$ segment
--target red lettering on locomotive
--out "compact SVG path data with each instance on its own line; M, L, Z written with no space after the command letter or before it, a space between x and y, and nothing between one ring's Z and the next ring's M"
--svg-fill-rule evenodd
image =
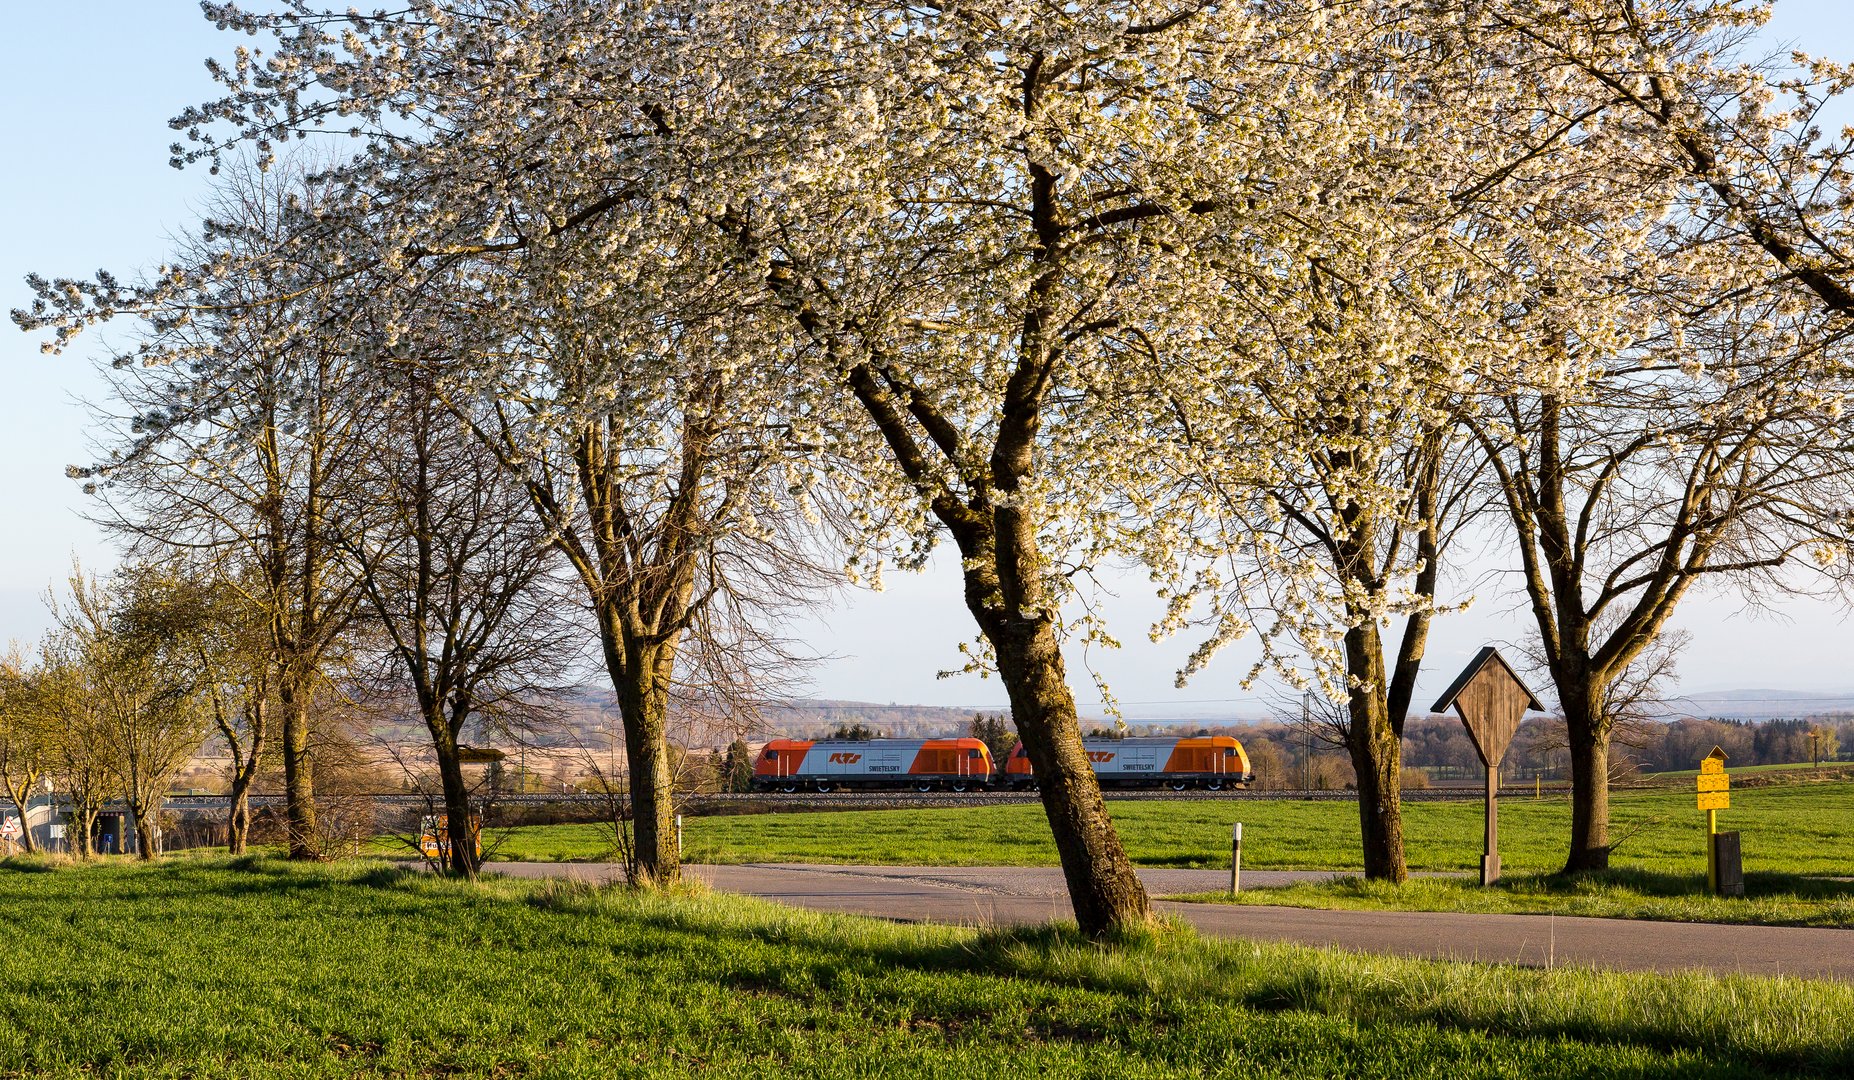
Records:
M830 755L829 760L831 763L842 764L854 764L860 761L862 755L858 753L837 752Z
M1100 763L1110 762L1116 757L1115 752L1111 751L1088 751L1088 757L1091 762Z

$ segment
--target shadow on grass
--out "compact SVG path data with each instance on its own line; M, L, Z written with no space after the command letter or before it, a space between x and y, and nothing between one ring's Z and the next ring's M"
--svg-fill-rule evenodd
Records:
M0 858L0 872L20 873L24 874L49 873L57 869L52 863L35 856L19 856L15 857Z
M1621 890L1653 898L1688 899L1707 896L1705 874L1671 873L1622 866L1608 870L1563 874L1520 875L1502 879L1497 886L1512 892L1561 895L1588 895ZM1821 902L1854 901L1854 880L1767 871L1749 871L1744 876L1746 898L1772 897Z
M1707 1062L1670 1061L1656 1074L1697 1079L1805 1070L1827 1075L1854 1074L1854 1001L1843 987L1804 992L1796 983L1686 975L1658 977L1567 971L1551 973L1356 956L1307 948L1209 941L1173 924L1136 932L1106 944L1087 939L1071 924L987 929L972 933L802 912L747 898L665 896L572 882L482 889L400 867L332 868L255 859L173 868L177 879L192 873L201 892L351 895L378 918L382 897L428 906L438 898L480 905L472 917L500 920L525 911L546 920L579 920L543 937L581 939L599 951L661 957L684 953L705 958L692 976L748 992L831 999L842 973L954 975L1075 989L1184 1012L1204 1007L1337 1017L1383 1033L1393 1043L1397 1029L1422 1026L1498 1037L1705 1053ZM858 984L924 1014L982 1009L984 998L947 992L922 997L918 985L902 980ZM1082 1042L1121 1034L1061 1027L1056 1016L1041 1038ZM1633 887L1674 888L1669 876L1617 871L1604 880L1630 879ZM761 960L714 961L729 954L729 942L773 944L776 950L752 950ZM641 937L594 933L601 922L656 931ZM1746 1014L1750 1023L1734 1024L1722 1010ZM789 971L813 976L788 982Z
M528 901L554 916L601 916L653 929L653 941L635 944L639 955L676 947L678 938L727 950L727 942L777 945L777 965L745 964L709 976L739 992L811 1000L849 971L978 977L1115 995L1130 1001L1202 1003L1270 1013L1301 1013L1344 1018L1366 1027L1430 1026L1496 1037L1643 1047L1671 1054L1699 1050L1711 1056L1705 1063L1666 1061L1656 1075L1693 1078L1803 1073L1854 1076L1854 1031L1838 1023L1854 1006L1845 992L1818 994L1824 1022L1791 1032L1784 999L1800 992L1794 983L1692 973L1666 976L1619 974L1576 969L1552 971L1359 956L1306 947L1211 941L1177 922L1137 931L1108 942L1090 940L1070 923L984 929L974 934L930 927L913 928L794 910L734 896L683 906L651 902L619 887L578 883L549 890L546 899ZM1723 998L1753 1018L1751 1035L1716 1012ZM951 999L934 1006L936 1018L958 1020L961 1005ZM1091 1041L1084 1033L1052 1032L1055 1037ZM899 1001L906 991L885 991Z

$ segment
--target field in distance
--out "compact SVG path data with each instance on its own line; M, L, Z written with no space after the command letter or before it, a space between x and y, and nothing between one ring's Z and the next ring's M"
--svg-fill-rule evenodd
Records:
M1705 894L1704 820L1691 792L1627 792L1612 796L1612 871L1569 879L1552 876L1562 864L1571 815L1566 795L1504 799L1500 807L1501 849L1506 874L1497 888L1483 890L1473 876L1481 852L1482 810L1479 801L1405 803L1406 848L1411 868L1419 873L1459 873L1464 878L1415 880L1400 888L1352 879L1245 890L1238 898L1211 892L1188 900L1332 908L1481 912L1854 927L1854 783L1823 783L1736 790L1720 827L1741 831L1747 895L1741 899ZM894 865L1055 865L1056 858L1039 805L920 810L805 812L685 819L686 859L711 863L794 862ZM1230 824L1243 820L1245 869L1360 870L1356 803L1341 801L1124 801L1110 805L1132 860L1144 866L1228 868ZM513 829L501 837L496 858L547 861L598 861L611 857L608 831L589 824Z
M744 898L707 895L640 896L582 885L489 879L471 884L363 862L307 868L254 858L51 869L29 860L0 860L0 911L7 912L6 961L0 968L0 1077L741 1076L1491 1077L1847 1075L1854 1067L1854 986L1788 979L1545 971L1369 957L1306 948L1204 940L1184 929L1161 930L1104 951L1061 930L980 931L802 912Z
M965 808L785 813L685 819L685 857L707 863L794 862L903 865L1056 865L1056 855L1040 805L1014 804ZM1355 870L1361 868L1357 804L1338 800L1110 800L1110 810L1131 857L1142 866L1228 867L1231 824L1244 822L1244 867L1254 869ZM1827 783L1735 790L1719 827L1741 831L1746 869L1802 875L1854 875L1854 783ZM1693 792L1619 792L1611 797L1613 864L1673 875L1704 875L1704 814L1696 809ZM1483 822L1481 803L1474 801L1404 803L1407 858L1413 871L1466 871L1479 868ZM1542 797L1504 798L1500 805L1500 852L1508 872L1550 872L1562 866L1571 823L1568 796L1548 793ZM609 831L594 825L554 825L511 829L496 850L499 858L538 861L597 861L611 857Z

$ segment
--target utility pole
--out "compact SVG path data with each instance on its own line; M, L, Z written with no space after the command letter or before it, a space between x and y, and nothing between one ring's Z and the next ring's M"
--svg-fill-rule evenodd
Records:
M1303 742L1303 749L1301 765L1302 779L1301 791L1311 790L1310 739L1312 694L1308 691L1303 693L1301 727Z

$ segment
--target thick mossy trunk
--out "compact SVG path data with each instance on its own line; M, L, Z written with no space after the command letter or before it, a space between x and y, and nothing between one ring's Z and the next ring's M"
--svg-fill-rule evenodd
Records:
M1401 814L1401 741L1393 734L1380 706L1369 710L1373 715L1363 722L1355 715L1347 745L1356 776L1365 878L1401 884L1408 878Z
M633 832L631 873L634 884L643 887L666 886L680 878L680 855L675 842L674 822L673 773L666 740L669 687L677 643L641 644L631 635L622 646L607 638L608 665L624 726Z
M450 873L467 879L475 877L480 867L476 833L471 817L469 790L465 781L455 742L451 741L446 745L440 745L438 754L447 829L446 870Z
M1572 785L1572 831L1570 848L1564 869L1566 873L1607 870L1609 866L1609 769L1610 725L1603 719L1601 701L1594 696L1565 695L1568 699L1565 703Z
M1021 634L988 635L997 656L999 674L1010 697L1014 720L1037 777L1040 795L1059 855L1077 920L1083 932L1096 937L1150 920L1149 900L1107 813L1098 780L1083 749L1077 713L1053 630L1046 621L1038 621Z
M283 716L282 751L285 779L286 823L288 857L293 860L311 860L319 858L318 846L315 841L317 827L312 756L310 750L310 728L308 694L286 681L279 691Z
M1376 623L1367 616L1344 637L1351 688L1347 697L1348 721L1346 743L1356 776L1364 868L1367 879L1402 883L1408 875L1404 852L1401 812L1401 744L1398 724L1392 723L1381 639Z
M1011 701L1013 719L1033 767L1078 924L1092 938L1148 923L1152 917L1148 896L1127 855L1104 804L1098 779L1084 751L1074 697L1069 687L1055 627L1048 614L998 600L1000 581L990 571L989 560L968 559L965 577L967 603L994 650L999 675ZM1019 548L999 561L1007 582L1015 572L1033 569L1037 553L1019 538Z

